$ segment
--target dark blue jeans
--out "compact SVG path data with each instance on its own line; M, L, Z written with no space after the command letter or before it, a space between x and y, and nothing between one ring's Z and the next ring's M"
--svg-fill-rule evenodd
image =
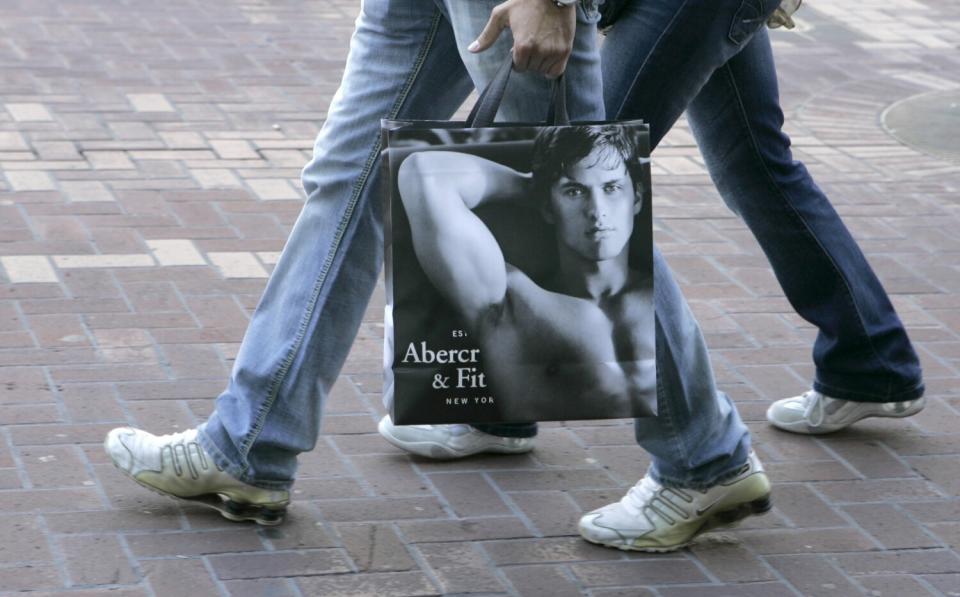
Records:
M607 119L643 119L650 123L654 148L685 110L712 178L727 205L743 219L760 243L790 303L801 316L819 329L812 353L816 371L813 388L832 397L867 402L899 401L918 398L924 390L919 360L884 289L857 244L822 191L817 186L802 163L793 160L788 136L784 133L775 66L764 21L778 6L778 0L607 0L600 10L620 11L601 50ZM536 424L519 425L476 425L479 429L501 436L526 437L536 435ZM637 438L646 436L651 420L636 420ZM658 378L665 379L667 373L658 369Z
M602 57L606 114L611 119L643 118L651 124L651 136L654 147L685 109L711 176L727 205L743 219L760 243L788 300L800 316L820 330L812 351L817 373L812 387L832 397L867 402L901 401L920 397L924 390L918 358L886 293L857 244L822 191L817 186L804 166L792 157L789 138L784 134L775 67L766 28L762 25L779 0L628 0L605 42Z

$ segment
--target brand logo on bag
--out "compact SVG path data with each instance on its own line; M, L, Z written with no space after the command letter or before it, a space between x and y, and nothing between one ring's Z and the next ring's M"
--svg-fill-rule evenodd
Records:
M409 343L407 350L401 362L405 363L428 364L461 364L478 363L480 349L453 349L431 350L425 341L420 341L418 350L417 344L413 342ZM487 387L484 373L478 371L478 367L457 367L456 372L457 381L453 388L457 389L476 388L483 388ZM433 383L433 389L450 389L451 378L436 373Z

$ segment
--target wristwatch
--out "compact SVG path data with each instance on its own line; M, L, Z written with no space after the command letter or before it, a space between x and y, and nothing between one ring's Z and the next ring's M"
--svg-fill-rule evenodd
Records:
M565 8L573 5L580 0L550 0L556 7L561 8Z

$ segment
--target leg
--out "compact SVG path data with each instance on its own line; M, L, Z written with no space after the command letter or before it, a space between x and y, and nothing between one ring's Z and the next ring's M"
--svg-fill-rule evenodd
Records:
M625 550L660 552L674 551L688 544L699 534L717 527L731 525L748 516L770 510L770 484L757 457L750 450L750 436L730 399L717 390L702 334L659 251L654 253L656 307L658 415L652 418L640 418L635 421L636 440L653 456L650 470L620 501L585 514L579 522L580 533L588 541Z
M651 142L654 147L720 65L736 54L765 19L764 3L754 0L648 0L629 2L603 45L603 80L607 115L618 119L643 118L651 125ZM703 339L662 257L655 259L655 283L657 318L658 404L662 414L654 419L637 419L637 441L653 455L651 475L667 484L707 488L745 463L749 449L748 435L728 398L716 391Z
M658 416L635 419L636 441L653 456L650 473L655 480L664 485L704 489L731 475L746 462L750 451L750 435L731 400L716 387L707 347L698 324L662 255L654 251L654 289L655 295Z
M820 328L813 352L817 372L813 389L835 398L871 402L903 401L919 397L923 391L919 362L902 325L876 275L830 203L803 166L792 158L789 138L782 132L783 116L780 108L773 56L765 30L754 37L741 52L719 69L689 106L688 117L712 177L725 202L745 221L762 246L790 303L803 318Z
M337 376L352 343L382 264L382 231L378 197L380 170L378 163L381 118L447 118L461 105L472 86L456 54L450 26L437 6L417 0L365 0L352 42L343 82L332 103L327 121L318 137L313 159L302 174L307 200L245 334L227 389L218 399L215 412L200 429L161 438L137 430L115 430L107 437L107 448L117 466L145 486L169 495L197 500L220 510L226 515L276 524L276 515L267 520L228 511L217 496L278 509L287 505L298 453L312 449L317 439L323 403Z
M439 8L428 2L388 0L366 0L357 23L343 80L315 145L314 158L304 169L303 179L308 198L245 335L228 388L218 399L216 411L201 431L201 443L228 472L247 482L285 487L293 482L296 454L312 449L316 442L323 403L352 344L382 264L382 234L379 201L379 124L381 118L447 118L460 106L470 88L461 64L454 55L451 31Z
M655 293L657 316L657 351L658 417L635 420L636 440L652 455L651 471L618 502L582 516L579 532L589 541L623 549L660 552L678 549L702 532L769 510L769 482L755 456L750 452L749 434L731 401L716 389L703 337L661 255L655 254ZM720 65L737 53L775 7L756 0L644 0L630 3L608 37L603 52L605 98L608 115L617 118L643 118L651 124L651 140L654 147Z

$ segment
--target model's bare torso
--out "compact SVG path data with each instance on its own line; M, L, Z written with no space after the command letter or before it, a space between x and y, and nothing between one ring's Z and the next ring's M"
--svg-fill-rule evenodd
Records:
M535 283L521 271L508 265L507 290L503 308L480 319L477 333L487 377L500 405L532 412L540 403L549 402L554 412L560 405L566 418L584 418L602 411L627 417L638 414L631 406L642 397L649 398L655 389L654 324L649 285L632 282L615 295L595 299L575 297L547 290Z

